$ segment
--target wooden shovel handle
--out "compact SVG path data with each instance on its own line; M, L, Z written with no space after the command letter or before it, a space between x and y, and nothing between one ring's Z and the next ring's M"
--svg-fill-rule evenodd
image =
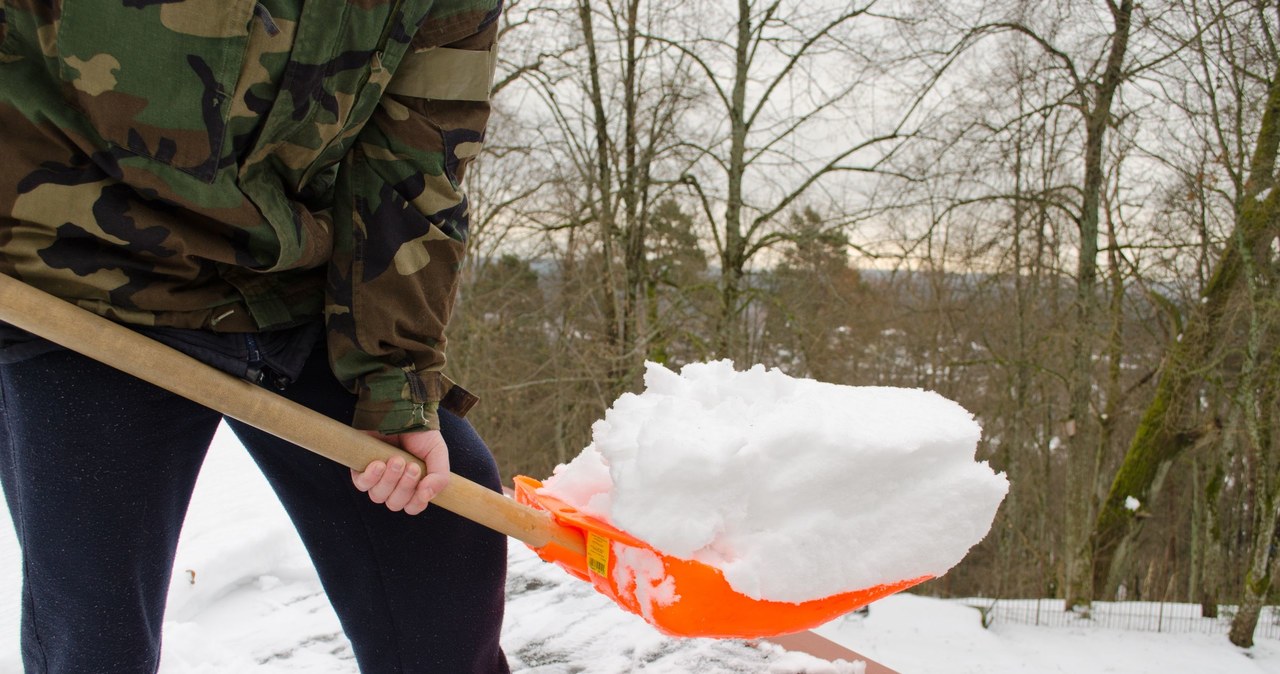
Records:
M371 462L398 455L426 469L416 457L257 386L213 368L127 328L0 273L0 320L4 321L281 438L353 469L362 470ZM581 533L557 524L548 514L517 503L456 474L451 474L448 487L433 499L432 503L538 549L551 543L585 555L585 547Z

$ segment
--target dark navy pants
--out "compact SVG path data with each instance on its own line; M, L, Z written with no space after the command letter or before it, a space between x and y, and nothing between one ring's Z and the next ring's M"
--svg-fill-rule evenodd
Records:
M164 605L181 524L202 462L221 415L72 352L59 351L0 366L0 475L23 555L22 658L29 673L133 674L154 672L158 665ZM388 511L352 487L348 469L233 420L231 425L272 486L298 530L353 647L361 671L367 674L434 672L444 674L508 672L499 644L505 572L505 537L434 506L415 517ZM283 395L333 419L350 420L355 398L333 379L320 347ZM501 483L487 447L467 422L442 410L441 419L453 471L497 490Z

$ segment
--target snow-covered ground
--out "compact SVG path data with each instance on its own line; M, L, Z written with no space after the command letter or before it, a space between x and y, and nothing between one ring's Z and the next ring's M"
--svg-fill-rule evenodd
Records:
M202 475L179 550L170 596L162 674L216 673L271 674L277 673L350 674L356 671L351 653L297 538L263 480L229 432L220 432ZM874 604L868 617L849 616L818 629L819 633L903 673L1018 673L1229 674L1280 673L1280 642L1264 640L1248 652L1232 647L1223 636L1142 633L1094 628L1052 628L999 624L983 630L976 611L959 603L900 594ZM541 562L519 544L513 542L504 644L514 671L533 674L650 672L671 674L733 672L856 672L862 668L845 664L834 665L767 644L666 638L554 567ZM0 673L20 672L17 639L19 579L18 551L9 526L0 526Z

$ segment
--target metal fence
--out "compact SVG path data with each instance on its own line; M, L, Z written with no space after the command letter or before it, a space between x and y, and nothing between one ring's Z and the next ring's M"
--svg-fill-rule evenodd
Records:
M1203 618L1200 604L1157 602L1093 602L1089 618L1065 610L1063 599L1009 599L967 598L958 601L981 611L984 626L1001 623L1056 627L1092 627L1134 631L1181 633L1228 634L1236 606L1220 605L1218 618ZM1267 606L1262 609L1254 637L1280 640L1280 607Z

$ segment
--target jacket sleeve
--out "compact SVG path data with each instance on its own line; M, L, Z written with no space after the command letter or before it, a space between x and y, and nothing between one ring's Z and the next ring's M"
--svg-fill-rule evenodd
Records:
M395 69L372 116L339 166L333 215L335 248L328 276L326 316L330 359L335 375L359 397L353 426L388 433L439 428L437 411L448 385L440 372L445 364L445 331L454 305L468 228L468 202L460 187L468 162L479 153L489 112L488 94L492 81L499 9L496 0L445 21L444 26L424 27Z

